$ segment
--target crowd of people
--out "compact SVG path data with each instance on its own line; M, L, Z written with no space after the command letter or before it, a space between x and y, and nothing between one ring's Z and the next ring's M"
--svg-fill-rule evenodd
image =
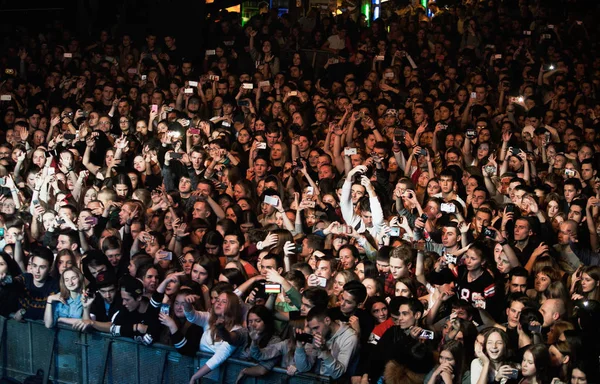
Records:
M58 22L54 30L24 31L5 39L0 64L0 176L0 314L18 320L42 320L49 329L61 323L82 332L101 331L141 342L172 345L182 354L213 353L189 381L218 377L220 366L232 356L252 362L237 378L262 376L281 366L291 375L312 372L342 383L528 383L598 383L600 379L600 161L600 57L593 9L579 17L539 0L465 2L452 6L384 8L381 17L370 22L352 3L339 10L313 8L296 20L261 3L259 12L242 26L240 15L223 12L207 21L208 42L200 54L188 55L177 46L177 36L148 33L142 42L126 31L102 30L97 39L78 38ZM310 52L329 57L324 65L314 67L305 54Z

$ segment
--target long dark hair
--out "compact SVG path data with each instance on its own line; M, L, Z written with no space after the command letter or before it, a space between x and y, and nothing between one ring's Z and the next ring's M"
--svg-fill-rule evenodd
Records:
M273 336L275 332L275 326L273 313L264 306L260 305L255 305L248 310L247 322L250 314L254 314L262 320L265 325L265 329L261 334L258 343L259 348L265 348Z
M548 372L550 357L547 345L541 344L535 344L528 347L525 352L529 351L532 355L536 369L536 378L539 383L545 383L549 382L548 377Z
M12 277L13 278L17 276L21 275L22 272L19 266L15 260L7 253L2 251L0 251L0 256L7 265L7 275Z
M464 359L465 355L464 352L465 348L461 342L454 340L452 340L445 344L440 353L443 351L447 351L451 353L453 358L455 362L453 369L454 376L453 380L453 384L458 384L462 382L462 377L465 370L465 364L466 360Z

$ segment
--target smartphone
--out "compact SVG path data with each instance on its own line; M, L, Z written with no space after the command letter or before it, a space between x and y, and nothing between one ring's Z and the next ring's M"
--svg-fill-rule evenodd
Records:
M5 184L6 178L4 177L0 177L0 186L6 185Z
M428 217L426 213L423 213L420 217L422 220L426 222L428 219Z
M184 91L185 94L193 94L194 92L195 91L191 88L185 88Z
M129 68L127 71L127 73L132 74L137 74L137 69L135 68Z
M154 104L151 107L151 112L154 113L158 113L158 105Z
M296 96L298 95L298 91L290 91L289 94L289 96Z
M209 56L216 55L216 50L206 50L206 55Z
M513 147L509 147L509 152L512 152L513 155L518 156L521 151L521 149L519 148Z
M315 208L316 204L314 201L310 200L303 200L303 202L302 202L306 207L311 208Z
M456 264L457 262L457 257L451 254L446 254L444 257L446 264Z
M486 165L485 167L484 165L484 170L489 174L495 174L497 170L497 168L495 166L491 165Z
M279 202L279 199L276 197L268 195L266 195L264 199L264 201L265 203L273 206L277 206Z
M496 236L496 232L491 229L488 227L484 227L482 233L485 237L488 237L493 240Z
M327 279L323 277L318 277L318 286L322 287L326 287L327 285Z
M534 333L541 333L542 328L541 325L534 325L536 326L529 325L528 327L529 331L533 332Z
M58 157L57 150L48 150L50 151L46 151L45 154L46 158L49 157L53 156L54 157Z
M166 251L161 251L158 253L162 256L162 260L172 260L172 252Z
M270 86L270 81L266 80L268 81L263 81L259 82L259 87L266 87Z
M85 222L90 225L93 226L97 225L98 221L97 217L91 216L84 219Z
M282 289L280 284L272 283L266 283L265 286L265 293L270 294L280 294Z
M418 154L420 156L426 156L427 154L427 150L425 148L421 148Z
M495 57L493 58L497 59L501 59L502 58L502 54L497 54L493 56Z
M314 194L314 190L312 186L308 186L307 188L306 186L306 194L308 195L312 195Z
M529 36L531 35L531 31L527 30L524 30L523 33L523 35Z
M168 316L170 311L170 305L168 304L161 304L160 309L160 313L161 313Z
M188 86L191 87L198 87L198 82L196 81L188 81Z
M392 79L394 78L394 74L393 72L389 72L384 74L384 78L388 79Z
M466 137L470 139L472 139L476 137L476 130L474 129L467 129L466 132Z
M477 95L476 92L471 92L470 97L472 99L476 99Z
M194 128L190 128L189 131L192 134L199 134L201 133L200 129Z
M296 340L300 342L309 343L313 343L314 339L315 338L311 335L306 333L296 334Z
M455 205L451 203L442 203L440 209L442 212L451 213L455 213L456 209Z
M231 127L231 124L230 123L226 121L222 121L221 124L224 127Z
M376 56L375 57L375 61L383 61L385 60L385 56L383 55L378 55Z
M564 172L567 177L574 177L575 175L575 171L570 169L565 169L565 171Z
M0 97L0 101L10 101L12 100L12 96L10 95L1 95Z
M391 227L390 230L389 235L392 237L396 237L400 236L400 228L398 227Z
M5 74L10 75L15 75L15 70L13 69L5 69Z
M76 138L76 134L68 133L66 133L63 135L64 139L69 140L74 140Z
M214 81L219 81L220 79L220 77L216 75L209 75L209 80Z
M181 159L183 154L181 153L171 153L170 158L174 160L178 160Z
M519 370L514 368L513 368L508 376L508 379L517 379L519 375Z
M238 100L237 103L238 106L246 107L250 106L250 102L247 100Z
M515 204L510 203L506 205L506 212L509 213L514 212L515 210Z
M141 75L141 80L144 81L147 79L147 75Z
M73 57L72 53L64 53L63 56L65 58L71 58Z
M350 148L348 147L344 149L344 155L347 156L356 155L357 153L357 149L355 148Z
M254 85L251 83L243 83L242 86L243 89L247 89L249 90L253 89Z
M266 149L267 147L267 143L265 142L258 142L257 145L257 149Z
M420 335L419 338L423 339L432 340L434 339L434 332L429 330L423 330Z

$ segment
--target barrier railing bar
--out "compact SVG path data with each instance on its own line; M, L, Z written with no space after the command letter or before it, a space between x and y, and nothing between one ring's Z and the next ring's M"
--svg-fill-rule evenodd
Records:
M0 9L0 13L7 12L29 12L34 11L32 12L42 11L46 12L47 11L55 11L59 10L61 11L66 9L64 8L32 8L30 9Z
M108 365L108 360L110 356L111 349L113 340L111 338L107 338L106 340L105 338L105 345L104 358L102 371L101 380L100 384L104 384L106 377L106 373Z
M141 357L146 349L159 350L163 351L161 382L166 382L165 373L170 366L168 362L170 353L180 356L174 347L161 344L154 344L150 347L144 346L135 340L127 338L115 337L109 334L98 332L93 333L99 335L104 339L104 345L102 367L99 380L100 384L109 383L116 383L120 378L113 377L114 373L111 360L113 342L126 343L132 343L136 345L137 354L136 358L137 382L140 382L143 378L140 370L142 361ZM29 372L24 372L14 367L10 367L7 356L9 339L8 320L0 316L0 323L6 331L0 343L0 371L5 375L9 373L15 373L27 375L35 374L38 369L34 369L33 338L34 325L38 325L41 329L45 329L42 321L28 321L22 326L27 327L29 339ZM76 366L80 374L81 383L91 384L91 372L88 366L92 360L89 355L92 334L76 332L80 334L79 339L80 351L79 356L84 355L77 359ZM269 375L275 374L281 376L277 379L285 383L295 382L294 378L301 380L309 380L316 383L331 383L331 378L309 373L304 373L291 377L287 375L286 368L274 367ZM225 370L230 366L253 367L255 363L238 359L230 358L220 368L219 382L223 383L226 377ZM201 364L202 360L209 359L213 354L198 352L192 360L192 366L186 364L190 377ZM53 330L64 332L75 332L71 327L60 325ZM250 378L246 377L247 382L261 383L261 377ZM51 375L54 382L66 382L60 378L60 371L57 375ZM56 364L55 370L58 371L60 367ZM54 337L55 342L59 342L58 338ZM23 331L20 335L27 334ZM269 382L273 381L272 377ZM107 382L107 374L109 379Z

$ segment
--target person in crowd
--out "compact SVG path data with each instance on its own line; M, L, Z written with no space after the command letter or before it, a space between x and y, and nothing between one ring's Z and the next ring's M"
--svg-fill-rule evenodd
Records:
M315 374L353 383L452 383L584 381L598 383L600 272L600 99L600 71L595 2L487 1L460 0L448 3L382 2L367 13L349 3L322 9L308 3L290 12L263 3L246 19L214 2L197 27L205 37L194 44L167 24L138 42L124 28L102 24L113 19L94 18L83 35L63 21L6 29L0 64L0 314L22 321L43 320L48 327L65 322L78 331L105 332L150 344L167 344L190 356L199 350L211 355L189 380L214 379L232 356L253 360L238 380L266 375L279 363L290 375ZM163 9L171 16L181 10Z

